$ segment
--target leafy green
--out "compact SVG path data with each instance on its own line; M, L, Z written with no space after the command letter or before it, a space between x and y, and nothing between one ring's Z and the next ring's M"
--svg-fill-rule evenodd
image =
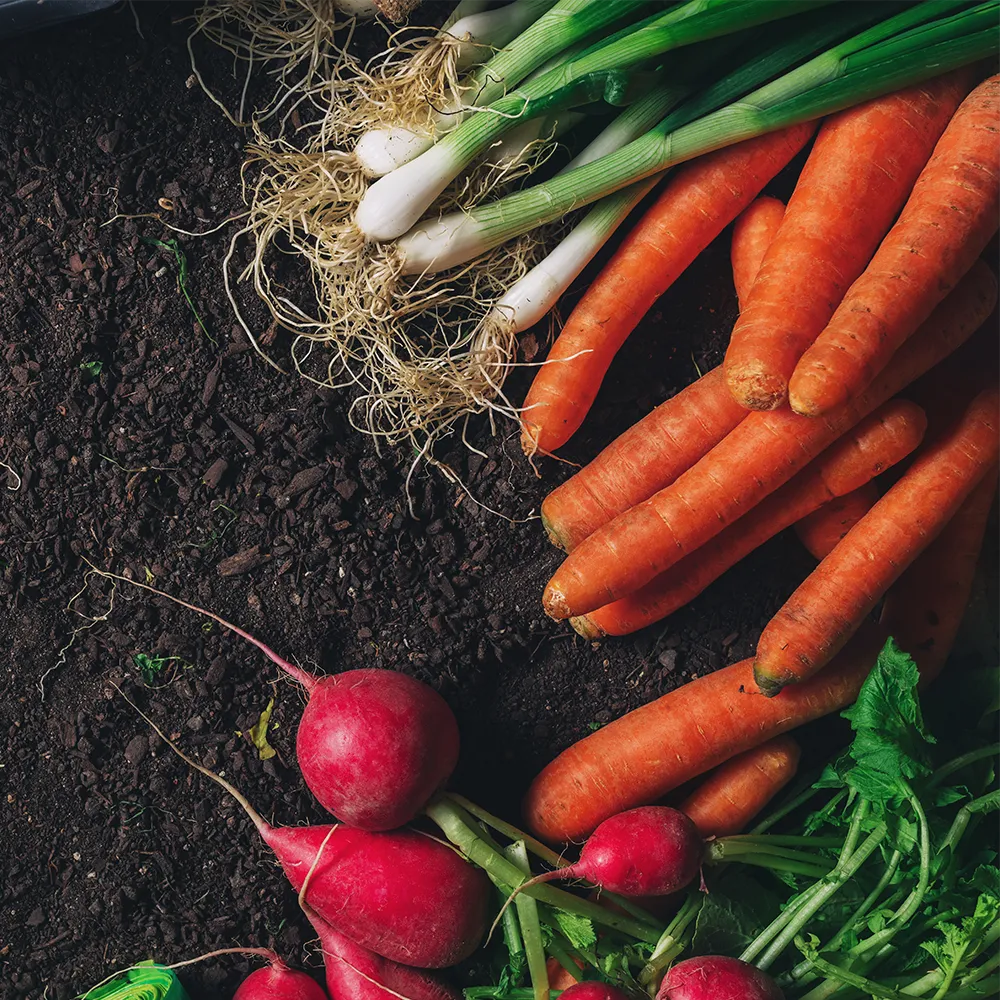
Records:
M849 752L855 764L842 776L849 786L877 806L897 806L910 795L910 781L930 774L925 746L936 742L924 726L916 690L919 674L913 659L890 638L880 654L875 666L864 682L855 704L841 714L849 720L856 735Z
M95 379L99 377L103 369L104 365L102 361L98 360L92 360L90 361L82 362L79 367L83 371L91 378Z
M779 911L780 899L772 890L764 886L760 880L740 870L722 872L708 882L709 890L705 895L696 920L690 951L694 955L739 954L756 935Z
M597 943L597 936L592 922L588 919L579 915L556 909L551 909L551 915L557 928L573 948L591 948Z
M276 699L270 698L265 708L261 713L258 720L245 734L256 748L260 759L265 760L273 758L277 753L268 740L268 730Z

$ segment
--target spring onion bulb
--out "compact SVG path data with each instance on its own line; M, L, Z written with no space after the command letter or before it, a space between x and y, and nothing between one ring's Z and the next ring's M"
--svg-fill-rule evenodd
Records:
M463 19L474 15L490 8L491 0L459 0L440 29L440 33L447 33L453 25Z
M562 53L576 44L591 37L610 24L636 16L642 9L645 0L559 0L543 12L537 0L515 0L512 4L490 13L511 12L504 16L524 18L524 11L531 11L537 18L504 48L463 81L460 87L461 94L432 116L427 129L418 132L404 127L372 129L359 139L355 152L363 171L369 177L380 177L409 162L432 146L436 138L456 128L466 117L465 103L483 107L500 98L541 66L553 61L558 65ZM500 47L494 38L478 36L476 48L485 56L490 52L489 46ZM490 25L495 32L500 28L494 20ZM457 23L450 31L461 30Z
M473 14L458 21L449 28L449 33L462 43L457 56L457 68L464 71L487 60L491 49L504 48L555 4L555 0L513 0L513 2L495 9Z
M484 158L490 165L503 168L510 168L524 161L531 147L540 141L545 142L556 140L587 118L583 113L570 111L557 115L541 116L521 124L488 150Z
M987 0L972 7L949 0L925 0L835 46L738 101L677 129L669 119L614 153L537 185L466 213L453 213L415 228L396 243L406 273L418 273L456 266L514 237L684 161L744 139L819 117L995 54L999 48L996 21L1000 8L999 0Z
M554 4L556 0L513 0L513 2L492 10L473 11L442 29L439 35L447 34L456 40L455 69L460 72L488 59L492 50L506 45L512 41ZM442 135L461 121L463 100L455 94L442 110L431 113L428 128L418 131L402 126L369 129L359 139L354 151L362 170L369 177L379 177L414 158L432 145L436 136ZM475 89L471 80L460 85L463 93Z
M375 17L378 13L378 7L373 0L334 0L334 6L342 13L351 18L370 19Z
M626 71L674 49L797 13L807 7L818 7L816 0L693 0L651 17L633 31L628 31L533 80L470 117L419 156L379 179L362 197L354 221L367 239L380 242L395 240L414 226L451 181L490 145L521 121L537 114L600 100L607 89L628 81Z

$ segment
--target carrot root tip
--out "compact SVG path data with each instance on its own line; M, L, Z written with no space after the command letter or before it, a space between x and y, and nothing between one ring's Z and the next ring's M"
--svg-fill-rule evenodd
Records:
M607 634L599 625L594 622L586 615L570 617L569 623L576 632L587 640L596 640L604 638Z
M783 405L787 401L788 388L784 379L771 373L744 367L740 370L727 372L727 384L734 399L744 407L751 410L773 410Z

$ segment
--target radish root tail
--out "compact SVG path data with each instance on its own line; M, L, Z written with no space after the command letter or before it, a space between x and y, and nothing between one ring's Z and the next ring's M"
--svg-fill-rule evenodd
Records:
M274 663L309 691L314 689L319 679L286 660L264 643L249 633L212 612L149 585L97 567L86 558L82 557L84 561L96 575L133 586L168 600L186 609L208 618L223 627L250 642Z
M269 825L253 807L241 792L219 775L197 762L178 747L117 685L113 684L120 695L170 748L176 754L189 766L220 786L226 791L242 806L257 829L262 835L270 829Z

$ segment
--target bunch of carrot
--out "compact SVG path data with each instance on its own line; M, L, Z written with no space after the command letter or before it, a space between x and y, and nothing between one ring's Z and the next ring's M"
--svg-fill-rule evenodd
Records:
M773 134L697 159L676 174L573 311L527 396L522 422L525 450L555 451L579 428L615 352L647 309L706 245L734 220L732 264L740 311L723 364L648 414L544 500L541 517L552 541L570 553L544 590L544 610L590 637L630 633L675 611L755 547L791 525L820 562L763 631L754 658L687 686L571 748L540 776L529 798L529 818L540 833L558 839L580 835L599 817L655 797L801 723L850 703L886 634L893 634L929 677L940 669L961 620L996 483L1000 394L990 364L977 364L975 352L992 334L973 338L997 304L997 281L980 256L998 228L1000 185L1000 75L978 83L975 69L966 68L833 115L822 123L787 207L758 193L810 138L809 130ZM581 820L581 789L594 782L593 815ZM653 746L669 738L671 758L656 765ZM633 304L623 311L619 292L627 275ZM880 474L906 459L892 486ZM884 598L881 625L867 620ZM914 403L896 395L913 384Z

